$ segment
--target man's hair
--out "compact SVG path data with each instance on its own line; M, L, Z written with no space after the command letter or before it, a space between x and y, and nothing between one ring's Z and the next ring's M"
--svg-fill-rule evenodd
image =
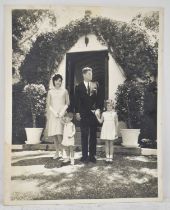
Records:
M93 72L92 71L92 68L88 67L84 67L82 70L83 75L84 74L88 72L89 71Z

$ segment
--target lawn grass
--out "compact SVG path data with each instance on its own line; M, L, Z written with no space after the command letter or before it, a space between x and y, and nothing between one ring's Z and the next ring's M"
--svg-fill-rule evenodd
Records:
M158 186L157 173L157 164L156 157L152 156L147 157L137 156L132 156L114 155L114 160L112 164L106 164L104 160L97 161L97 164L90 163L86 165L83 164L77 160L75 166L68 165L60 168L60 164L56 161L49 157L38 157L34 156L29 158L16 161L12 164L14 171L20 169L22 172L17 175L12 176L13 191L11 196L13 200L47 200L70 199L96 199L119 198L138 198L157 197L158 193L157 184ZM34 174L30 170L34 168ZM29 174L25 173L29 169Z

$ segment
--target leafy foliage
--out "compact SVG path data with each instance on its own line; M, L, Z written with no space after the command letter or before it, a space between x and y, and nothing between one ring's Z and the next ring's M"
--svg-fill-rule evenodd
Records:
M46 10L40 9L39 10L33 9L35 10L29 9L15 9L13 10L12 11L12 44L13 54L12 59L13 65L13 69L14 75L13 73L13 78L20 79L19 70L18 70L25 57L36 38L38 36L43 32L41 25L45 23L48 25L49 29L55 28L57 23L55 14L50 10Z
M29 38L30 38L37 32L38 28L38 27L37 23L43 21L45 17L49 17L51 21L50 23L53 24L56 22L56 17L49 11L51 10L45 10L41 9L35 10L29 9L14 9L12 12L12 39L13 49L15 52L21 50L19 46L18 46L20 39L21 41L24 37L24 32L29 31L27 30L32 30L32 32Z
M29 84L24 87L24 92L28 99L28 103L30 107L32 115L33 127L36 127L36 117L42 115L40 114L44 114L45 110L46 100L46 92L45 87L41 84Z
M137 82L138 81L134 81L130 80L132 81L125 81L124 84L118 86L118 88L116 94L116 104L115 108L118 114L119 120L126 122L128 128L140 128L141 115L142 116L144 111L144 109L143 111L144 97L144 87L143 83Z
M26 139L25 131L24 128L27 127L31 127L32 125L32 119L30 107L28 105L28 100L24 93L23 92L24 84L21 82L18 83L13 85L12 92L12 97L13 101L12 106L12 143L19 144L17 143L23 144Z
M139 143L143 144L142 139L149 139L153 141L157 139L157 86L156 82L153 82L149 80L144 82L134 81L128 81L126 80L123 85L119 85L116 94L116 107L115 107L118 114L119 120L125 121L129 129L130 128L140 128L141 132L139 138Z
M152 148L156 149L157 147L157 142L150 139L141 139L140 144L141 147L144 148L151 148L154 149Z
M85 35L91 33L96 35L99 41L107 46L110 53L115 60L122 68L127 79L133 79L137 77L145 79L146 75L151 75L156 77L157 73L157 54L149 44L147 36L138 28L126 23L111 20L106 18L86 18L72 22L63 28L60 29L56 32L44 34L38 37L32 48L26 57L20 69L21 75L23 79L31 83L37 81L43 84L47 87L48 86L47 82L48 82L52 73L57 70L64 56L71 47L75 45L79 38Z
M149 82L145 87L144 101L144 105L143 110L144 108L144 113L141 120L141 132L139 138L140 140L144 139L148 139L154 141L157 139L157 86L156 82ZM151 144L149 143L150 144L145 144L147 145ZM152 144L155 145L155 143ZM140 144L140 141L139 142Z

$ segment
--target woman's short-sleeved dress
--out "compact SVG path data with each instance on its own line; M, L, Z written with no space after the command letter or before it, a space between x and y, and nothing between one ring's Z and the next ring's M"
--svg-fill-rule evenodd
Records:
M74 146L75 142L75 137L74 139L75 131L75 125L71 122L67 123L65 123L64 128L63 136L62 145L65 146ZM68 137L72 136L71 137L71 138Z
M48 92L49 96L48 95L50 103L49 105L53 108L54 112L55 111L59 113L60 113L66 104L69 99L68 93L66 89L62 89L62 88L57 89L53 88ZM48 113L48 124L47 128L48 132L48 136L61 135L63 135L63 131L64 127L63 123L62 123L60 118L56 118L52 112L50 110Z
M105 111L107 112L103 112L103 115L104 121L102 126L100 138L104 140L113 140L115 139L117 134L116 129L117 113L113 111Z

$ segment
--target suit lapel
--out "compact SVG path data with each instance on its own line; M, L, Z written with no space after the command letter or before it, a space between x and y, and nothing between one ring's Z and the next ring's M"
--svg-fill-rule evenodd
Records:
M81 84L82 91L87 94L87 90L85 85L83 81Z

